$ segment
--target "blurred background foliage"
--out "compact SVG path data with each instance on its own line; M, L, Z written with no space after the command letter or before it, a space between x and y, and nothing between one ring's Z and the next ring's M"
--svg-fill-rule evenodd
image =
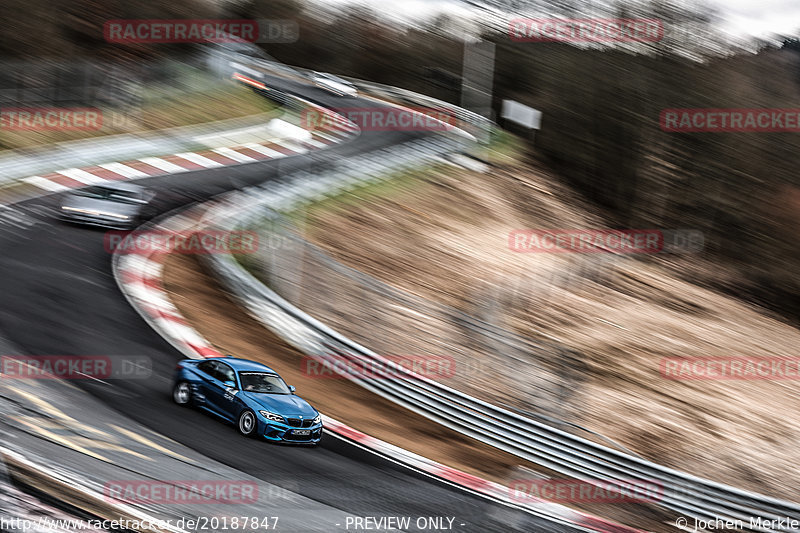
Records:
M635 46L580 47L561 43L521 43L510 40L506 25L487 23L478 37L496 43L496 70L494 76L494 108L497 112L503 99L516 99L543 112L543 128L529 145L529 156L546 164L606 215L611 227L701 229L713 260L725 265L725 274L683 266L683 275L773 309L791 322L800 319L800 250L794 240L800 216L800 179L797 174L800 137L795 133L666 133L659 128L659 112L665 108L793 108L800 97L800 43L791 36L773 43L753 41L748 47L726 46L715 26L715 13L705 7L690 8L672 1L656 0L610 6L618 16L659 18L667 31L663 41ZM56 61L85 56L122 63L143 64L150 60L192 54L190 45L120 45L103 42L103 22L118 18L212 18L295 19L300 25L300 40L294 43L262 45L269 54L289 64L405 87L458 104L464 36L458 21L444 15L413 25L395 24L366 7L341 5L336 10L294 0L246 0L217 3L200 0L144 0L134 3L121 0L5 0L0 6L4 29L0 34L0 54L4 59L49 58ZM583 3L565 1L542 4L555 14L585 16Z

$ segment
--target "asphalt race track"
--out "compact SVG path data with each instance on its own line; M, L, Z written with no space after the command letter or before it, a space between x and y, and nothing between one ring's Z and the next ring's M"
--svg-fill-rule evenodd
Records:
M454 516L453 530L480 533L518 531L561 531L569 529L475 496L413 472L329 436L319 449L279 446L239 436L234 427L222 423L205 414L175 406L170 399L171 377L176 361L183 357L157 334L132 309L118 289L111 273L111 256L103 247L104 230L65 225L46 216L42 208L54 209L58 202L58 193L17 204L17 208L31 213L39 222L27 228L0 229L0 331L28 355L145 355L153 361L153 378L146 380L75 381L79 386L124 415L199 452L208 457L331 506L363 516ZM288 158L144 179L138 182L157 191L157 208L161 212L234 188L281 178L291 171L391 145L420 135L408 132L364 132L356 140L322 151ZM331 108L379 105L368 100L337 98L318 89L283 80L274 84Z

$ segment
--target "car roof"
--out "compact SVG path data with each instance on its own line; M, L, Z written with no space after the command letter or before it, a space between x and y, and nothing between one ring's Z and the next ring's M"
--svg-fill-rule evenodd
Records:
M216 359L220 361L229 364L235 371L254 371L274 373L278 373L266 365L258 362L240 358L228 357L224 357Z

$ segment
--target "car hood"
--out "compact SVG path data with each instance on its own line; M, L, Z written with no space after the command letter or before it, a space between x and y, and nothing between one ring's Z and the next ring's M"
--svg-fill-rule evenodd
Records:
M67 207L123 215L136 215L141 209L143 205L137 204L128 204L95 198L76 196L67 196L62 203L62 207Z
M302 416L305 418L312 418L316 416L317 412L310 404L300 397L296 395L286 395L246 392L240 394L250 402L254 408L261 408L280 415L292 417L297 416Z

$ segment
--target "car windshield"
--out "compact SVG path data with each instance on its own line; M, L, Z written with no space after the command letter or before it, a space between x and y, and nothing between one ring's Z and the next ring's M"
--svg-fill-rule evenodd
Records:
M278 375L258 372L239 372L242 390L249 392L277 394L291 394L291 392L286 384Z
M140 193L136 191L129 191L98 186L92 186L75 192L76 195L91 198L107 200L120 203L131 204L139 204L144 203Z

